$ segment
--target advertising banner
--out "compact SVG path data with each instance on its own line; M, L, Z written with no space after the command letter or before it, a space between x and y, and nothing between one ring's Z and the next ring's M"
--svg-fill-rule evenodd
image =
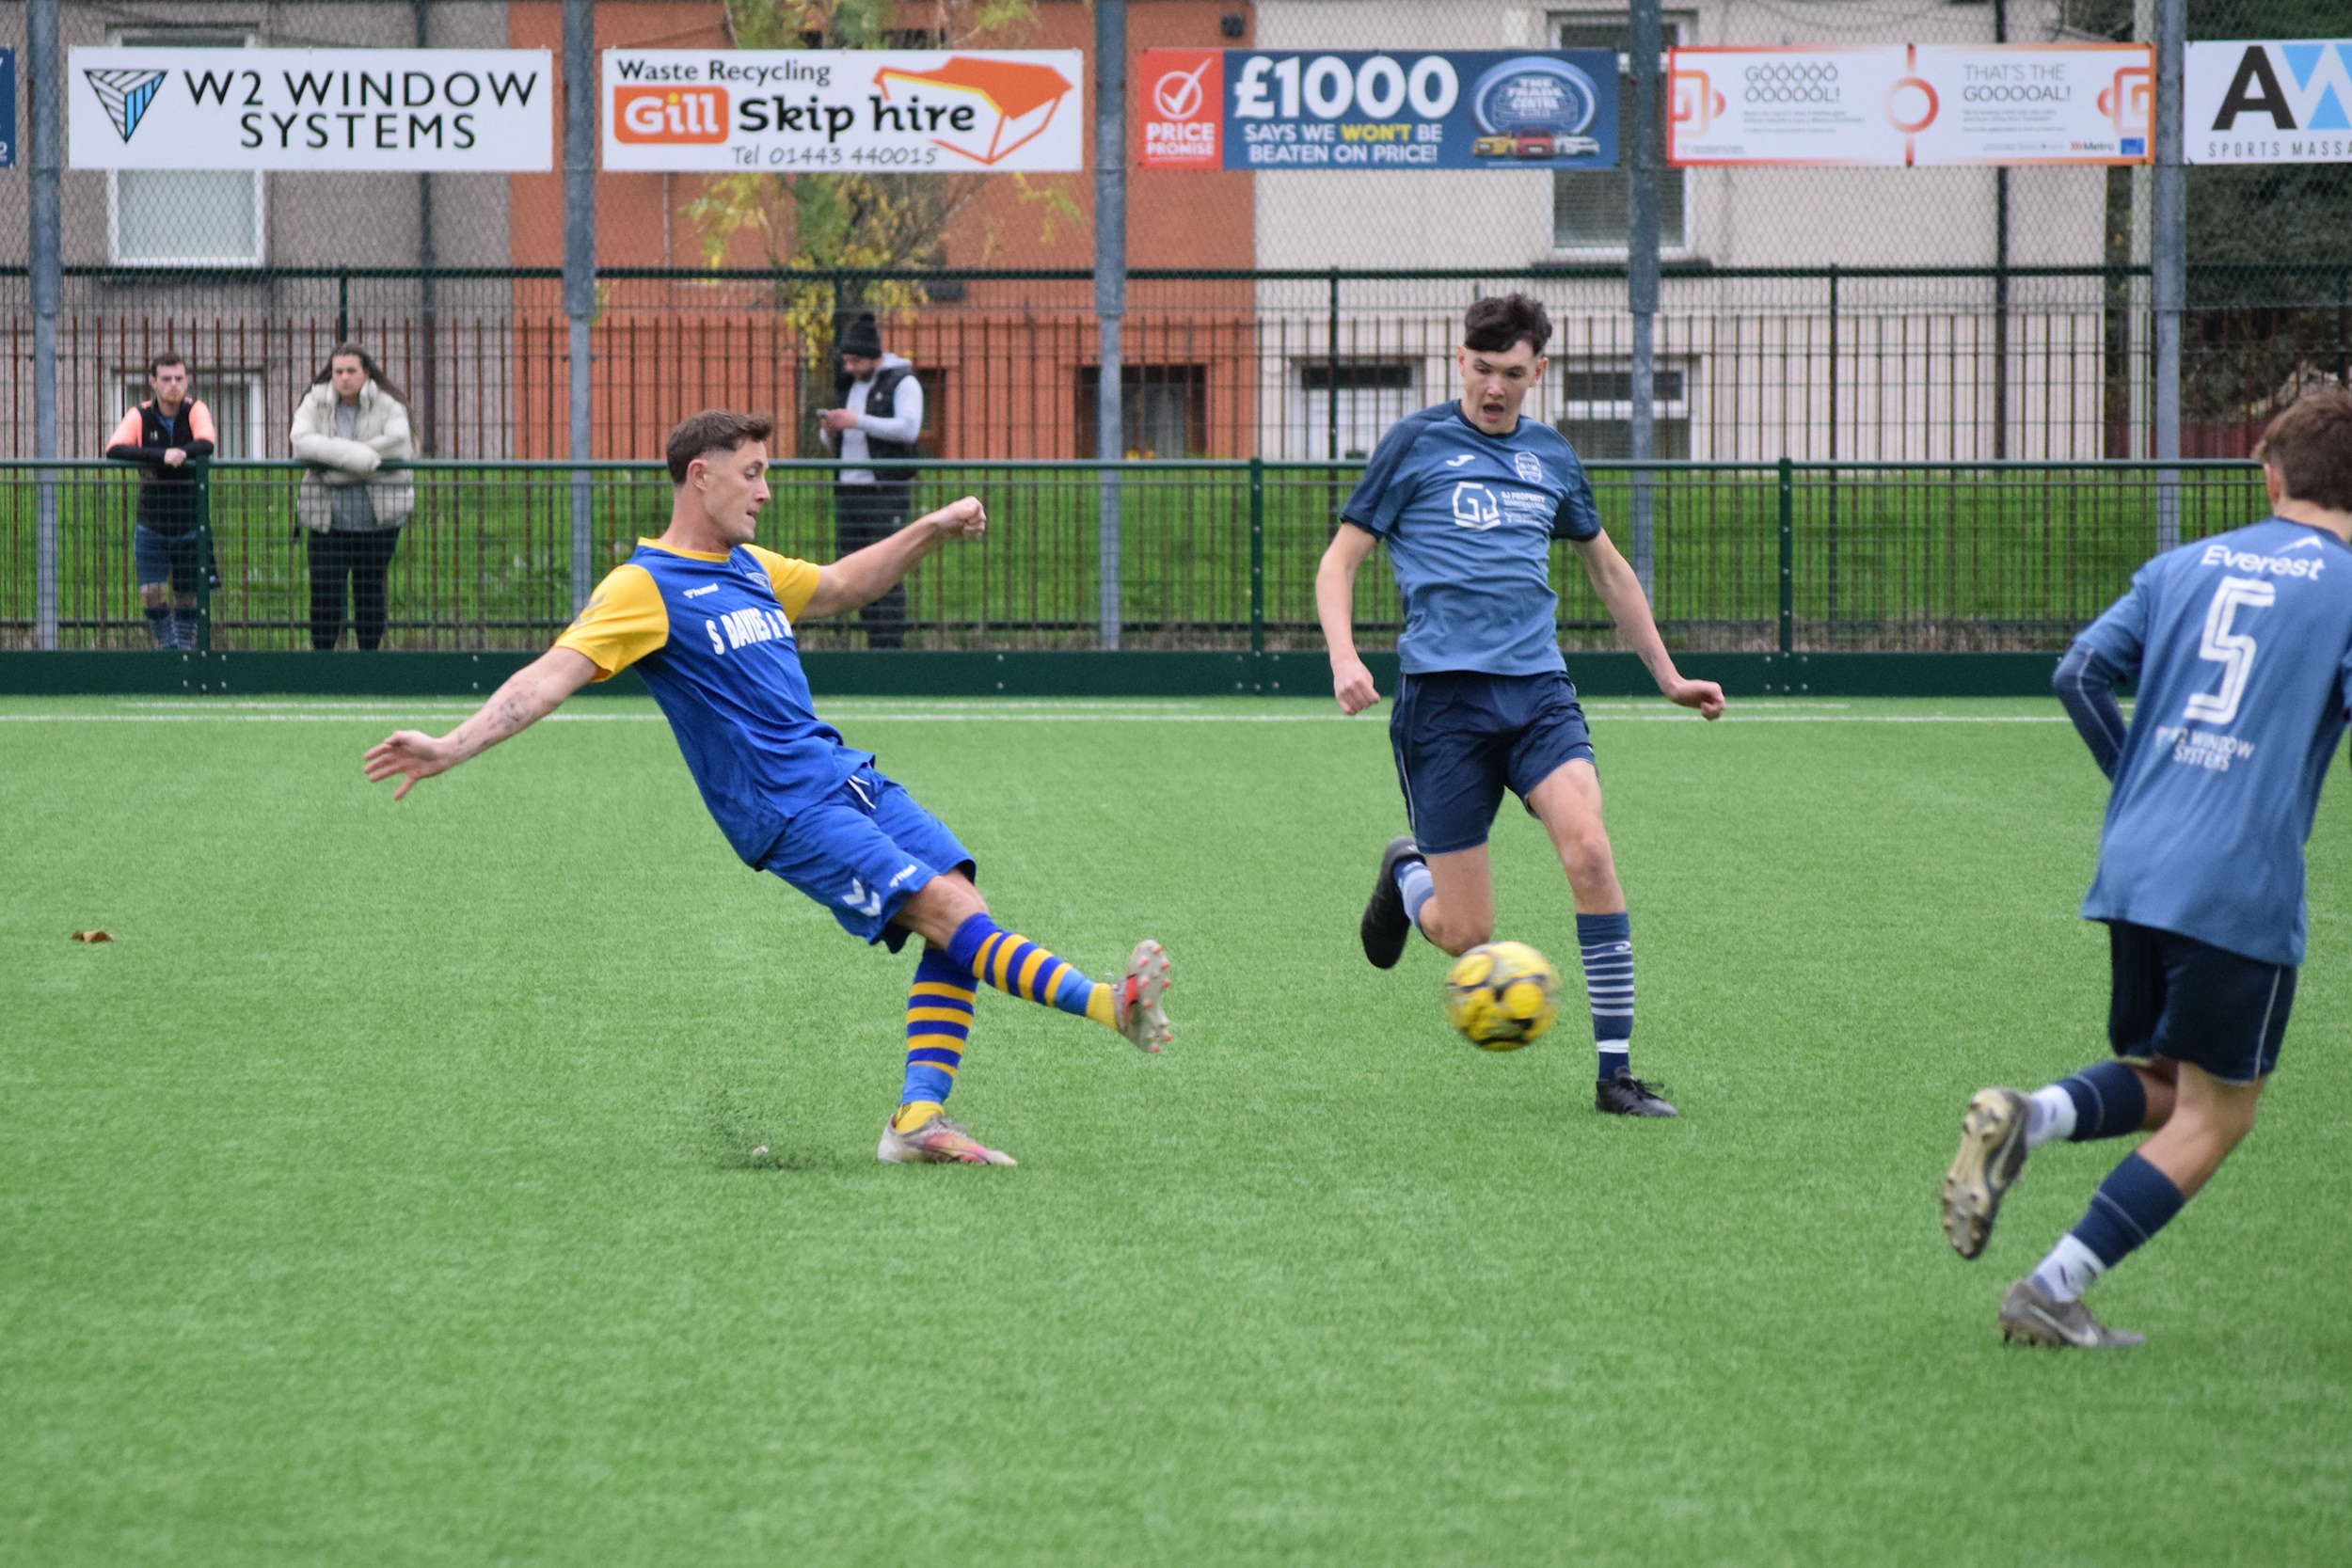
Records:
M2289 41L2234 41L2188 44L2185 52L2184 95L2184 158L2188 164L2352 163L2352 44L2349 40Z
M558 87L548 51L170 49L72 48L66 74L69 161L74 168L226 170L545 171L553 167L552 119Z
M603 55L603 167L612 170L737 172L817 170L961 173L1081 171L1084 164L1083 55L1077 51L1014 52L608 50Z
M1590 169L1616 165L1617 82L1616 55L1608 50L1408 52L1157 49L1140 53L1137 74L1138 163L1142 167L1250 170L1282 168L1351 169L1447 168Z
M16 162L15 67L15 52L11 49L0 49L0 167L13 166Z
M1692 48L1670 51L1668 161L1677 166L1771 166L2134 164L2153 162L2153 54L2148 45L2020 45L1931 46L1898 44L1845 47Z

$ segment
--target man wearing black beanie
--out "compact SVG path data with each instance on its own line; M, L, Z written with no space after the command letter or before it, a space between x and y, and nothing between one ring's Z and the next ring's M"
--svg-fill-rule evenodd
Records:
M923 391L909 360L884 352L875 316L867 311L846 324L839 340L840 372L836 379L845 405L821 412L821 437L828 451L850 463L914 457L924 420ZM911 512L912 468L850 467L838 470L834 493L837 553L843 557L890 536L904 525ZM859 611L869 649L896 649L904 645L905 589L901 582Z

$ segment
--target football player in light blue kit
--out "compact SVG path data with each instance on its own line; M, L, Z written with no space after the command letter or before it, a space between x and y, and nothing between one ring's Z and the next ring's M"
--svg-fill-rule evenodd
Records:
M1572 542L1596 593L1669 700L1717 719L1724 703L1718 684L1682 678L1659 636L1641 582L1604 533L1581 461L1558 431L1519 412L1544 373L1550 322L1538 301L1516 293L1473 304L1455 359L1466 383L1462 397L1406 417L1385 435L1348 501L1317 575L1317 602L1340 706L1352 716L1379 698L1353 641L1353 578L1375 544L1386 544L1406 612L1391 738L1411 832L1389 842L1359 929L1366 957L1379 969L1394 967L1413 928L1450 955L1490 941L1495 919L1487 835L1506 787L1545 825L1571 885L1597 1050L1597 1110L1638 1117L1675 1117L1675 1109L1629 1071L1634 990L1629 917L1604 826L1593 747L1559 647L1549 566L1553 540Z
M2058 691L2101 768L2113 781L2095 878L2081 913L2109 925L2113 966L2109 1031L2114 1056L2031 1095L1994 1086L1973 1097L1942 1196L1946 1233L1964 1259L1982 1252L2003 1196L2035 1146L2151 1132L2105 1180L2083 1220L2003 1300L1997 1318L2007 1338L2085 1348L2138 1344L2143 1337L2106 1327L2079 1299L2086 1287L2169 1223L2249 1131L2280 1051L2305 949L2305 852L2323 780L2344 730L2352 675L2352 394L2310 393L2272 422L2260 448L2272 517L2160 555L2137 573L2131 590L2081 635L2058 668ZM2127 730L2111 690L2119 680L2137 681L2137 705Z

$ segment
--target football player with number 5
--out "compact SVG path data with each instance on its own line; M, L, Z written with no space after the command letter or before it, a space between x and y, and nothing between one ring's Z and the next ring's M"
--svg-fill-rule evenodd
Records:
M2058 669L2057 692L2112 784L2095 877L2081 913L2110 927L2112 1057L2031 1094L1993 1086L1973 1097L1941 1199L1946 1234L1963 1259L1983 1251L2002 1197L2035 1146L2151 1132L2102 1182L2084 1219L2003 1299L1998 1318L2006 1338L2085 1348L2137 1344L2143 1337L2106 1327L2080 1300L2084 1288L2169 1222L2248 1133L2279 1053L2306 943L2304 847L2352 694L2352 394L2332 388L2308 393L2271 423L2260 447L2271 517L2156 556L2135 576L2131 590L2080 636ZM2112 692L2119 681L2137 681L2137 704L2128 729Z

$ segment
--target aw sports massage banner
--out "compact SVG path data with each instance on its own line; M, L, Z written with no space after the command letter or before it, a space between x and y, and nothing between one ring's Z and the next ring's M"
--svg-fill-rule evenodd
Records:
M547 171L553 166L552 119L558 89L548 51L73 48L67 73L68 158L74 168L224 170L405 171Z
M2352 163L2352 40L2192 43L2185 48L2184 155L2189 164Z
M2023 45L1679 48L1670 52L1668 162L1677 166L1750 166L2128 165L2153 162L2153 51L2147 45Z
M1073 172L1084 169L1083 56L1079 51L999 52L611 50L603 54L603 166L609 170L726 172L754 170L852 169L937 172Z
M1159 49L1140 53L1136 82L1140 166L1203 169L1590 169L1614 166L1617 159L1617 69L1615 54L1607 50L1406 52Z

